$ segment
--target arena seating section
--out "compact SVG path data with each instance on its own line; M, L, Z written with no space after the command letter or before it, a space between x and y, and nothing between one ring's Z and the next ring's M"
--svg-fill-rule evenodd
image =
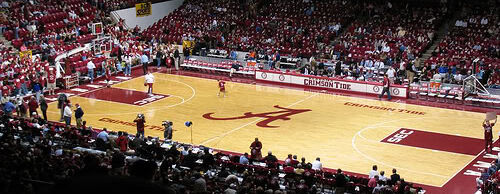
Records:
M375 10L382 10L378 13L376 12L365 21L357 21L350 26L347 32L340 38L341 42L335 51L346 53L352 57L357 62L364 60L381 61L386 60L380 58L382 53L393 61L397 59L407 62L419 57L428 47L431 39L444 16L438 8L429 8L399 9L396 11L380 4ZM389 50L383 51L383 45L389 47Z
M118 25L106 25L105 31L127 47L126 53L138 58L153 37L165 43L182 44L182 40L194 37L215 43L214 49L228 51L255 51L262 55L271 54L278 50L282 56L303 57L321 56L324 60L336 61L342 59L343 66L350 71L367 72L365 67L356 65L367 60L384 62L385 66L380 72L390 65L395 66L398 78L406 79L399 69L399 62L411 63L428 49L438 29L446 18L442 9L427 4L406 9L404 4L370 4L336 0L319 1L315 4L308 0L283 1L279 0L259 1L254 5L241 4L237 1L215 0L187 0L182 6L138 35L119 29ZM284 165L266 164L259 161L250 165L238 164L239 155L220 151L214 155L205 153L198 147L190 145L179 146L201 151L197 153L179 153L167 148L171 145L147 137L144 143L136 144L133 136L129 136L131 152L121 153L113 140L108 143L95 139L99 129L77 129L56 123L46 123L41 119L9 118L2 112L0 122L0 193L34 193L61 181L66 180L93 167L100 168L97 164L111 166L100 175L123 175L122 168L134 168L134 162L139 157L153 163L155 168L160 170L159 176L151 177L155 182L165 181L165 174L172 178L166 186L175 184L184 186L184 190L192 190L191 181L181 181L180 178L194 179L193 171L209 172L204 176L210 192L221 193L233 183L225 178L230 174L243 181L237 187L243 192L252 190L247 185L257 184L263 190L284 190L299 193L309 193L315 191L332 192L338 185L335 180L336 172L331 170L315 171L306 166L304 175L284 172ZM0 45L2 61L18 58L16 49L28 49L43 55L42 59L34 62L20 62L20 67L8 67L2 70L2 75L11 70L19 76L29 75L32 68L40 70L58 55L90 42L95 38L90 32L90 23L99 22L112 10L130 7L141 0L86 1L82 0L40 0L34 5L11 1L3 35L15 48ZM500 87L500 60L498 54L500 43L498 36L498 19L489 9L466 12L459 20L468 22L467 27L456 26L451 29L428 60L424 61L419 73L429 79L437 70L434 65L458 66L465 71L472 70L472 63L477 57L482 68L494 70L487 85ZM418 99L454 103L463 103L463 87L452 87L438 90L431 88L429 82L410 86L411 96ZM105 58L85 51L68 57L64 62L67 74L76 71L86 75L88 60L92 60L99 70ZM206 73L228 72L231 66L229 62L211 63L186 59L185 65L203 69ZM367 178L350 174L345 188L347 192L368 193ZM482 173L482 190L495 190L499 172L495 169ZM401 183L396 190L417 190L411 183ZM244 66L239 73L250 74L257 69L253 66ZM34 33L28 30L30 25L34 25L38 32ZM480 24L483 18L488 18L488 24ZM118 52L115 46L110 54ZM69 13L75 13L78 17L71 17ZM112 137L116 138L116 133L111 131ZM496 35L490 30L497 28ZM385 193L394 193L391 188ZM127 162L116 162L125 158ZM124 174L137 176L133 172ZM75 27L79 29L76 37ZM424 71L424 67L433 70ZM41 17L38 12L45 13Z
M472 62L478 58L480 63L490 69L496 69L500 68L500 58L494 51L500 47L500 41L498 36L494 36L490 30L495 28L498 24L499 20L497 15L492 15L489 9L485 9L483 10L476 10L458 19L458 20L467 22L466 27L454 25L445 38L441 41L433 54L435 55L425 63L430 64L443 63L449 66L460 66L468 69L472 69ZM484 18L487 23L481 23ZM473 48L478 45L480 47Z
M239 163L239 155L222 152L213 153L210 148L163 142L155 138L149 137L143 139L130 136L129 145L131 149L127 152L120 152L116 141L118 137L116 132L110 132L108 143L96 137L101 131L88 128L67 127L58 123L46 123L40 118L29 118L9 117L2 114L0 121L0 165L3 193L9 193L19 191L37 192L51 187L55 184L79 174L99 172L95 176L120 175L143 177L138 173L131 169L140 168L144 170L147 166L153 164L154 168L150 172L149 180L166 187L175 188L177 192L184 193L193 189L194 174L202 171L207 184L207 193L221 193L232 184L238 185L240 192L244 192L274 190L279 190L298 193L332 193L336 186L344 186L347 192L369 193L367 185L369 179L352 175L346 175L348 180L344 185L337 185L335 177L336 171L319 171L311 170L311 164L307 162L304 174L297 174L293 172L285 172L283 162L275 163L268 163L258 162L248 165ZM397 186L403 191L419 191L421 188L411 188L412 184L404 182ZM393 193L392 189L387 189L384 193ZM150 161L147 165L138 160ZM186 182L180 178L191 180ZM38 165L28 165L34 163Z
M328 43L338 35L324 26L339 24L344 27L353 20L356 6L348 1L343 4L338 1L322 1L314 7L314 11L310 15L303 17L312 4L301 0L285 1L274 0L262 5L258 11L252 12L255 8L248 10L248 6L239 5L237 1L216 1L194 0L182 6L144 31L143 36L148 40L154 36L160 37L162 41L181 44L183 39L190 35L201 37L207 37L224 43L217 45L220 50L236 49L241 51L258 50L271 51L279 49L281 53L286 54L310 56L321 51L317 43Z
M81 44L90 42L94 37L89 32L88 24L94 21L96 12L96 8L85 1L81 0L74 0L64 1L64 6L57 1L45 0L47 1L41 1L34 5L26 4L23 13L21 3L18 2L10 4L10 19L7 25L10 28L3 34L6 39L10 41L15 48L20 49L24 45L27 49L31 50L35 53L40 53L47 49L53 50L50 54L54 59L57 54L65 52L80 46ZM26 30L28 29L23 27L33 23L37 32ZM73 18L68 15L70 11L75 13L77 17ZM18 37L16 37L15 28L19 26ZM79 28L79 32L80 36L76 37L76 28ZM69 41L72 35L76 41ZM47 48L41 48L42 44L46 44ZM45 15L40 16L40 12ZM65 40L66 36L69 38Z

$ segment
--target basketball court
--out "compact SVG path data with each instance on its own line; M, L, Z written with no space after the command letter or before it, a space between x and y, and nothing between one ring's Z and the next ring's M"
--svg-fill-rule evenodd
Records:
M263 142L263 156L269 149L280 159L285 159L288 154L295 154L312 162L316 157L320 157L324 167L335 169L339 168L354 173L367 174L375 164L389 176L393 167L408 181L440 188L461 171L482 153L484 148L482 122L484 118L484 113L471 112L336 95L285 88L230 82L226 82L227 97L218 97L217 80L160 73L155 73L154 96L147 96L143 77L136 77L113 85L109 88L87 85L81 92L70 97L72 104L79 103L85 112L84 118L92 127L105 128L115 131L126 131L134 135L137 130L133 121L138 113L144 113L146 120L146 135L163 137L162 121L167 120L173 121L174 127L173 139L180 142L206 146L222 150L240 153L249 152L249 146L256 136ZM49 104L49 119L53 121L60 120L56 102ZM187 121L193 121L192 138L190 129L183 125ZM494 127L495 136L498 128Z

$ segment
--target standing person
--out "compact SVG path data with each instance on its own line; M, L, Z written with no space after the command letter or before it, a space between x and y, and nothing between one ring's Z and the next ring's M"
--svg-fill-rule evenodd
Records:
M262 157L261 148L262 150L262 143L257 139L259 138L255 138L255 141L250 145L251 153L251 158L256 160L260 160Z
M227 96L226 95L225 86L225 82L222 80L217 80L218 82L219 92L217 96L220 96L221 93L223 93L223 97Z
M174 60L172 56L174 55L172 54L168 55L167 53L165 64L166 62L167 72L167 73L171 73L172 64Z
M180 55L177 45L174 52L174 58L175 68L178 72L179 68L180 59Z
M36 79L32 86L32 89L35 94L37 102L39 101L42 89L42 87L39 81L42 79Z
M63 93L60 93L57 100L58 100L58 103L57 108L60 109L60 122L63 122L64 120L64 112L65 104L67 100L67 96Z
M148 65L149 59L147 55L146 56L146 52L143 52L142 56L141 57L141 61L143 69L143 70L144 75L146 75L148 71Z
M90 77L90 82L93 83L94 77L94 70L96 67L94 63L93 64L92 60L89 60L87 64L88 74L89 79Z
M391 84L394 83L395 77L395 71L393 67L391 66L389 66L389 68L386 73L389 79Z
M106 87L108 87L109 89L110 85L111 71L111 70L110 66L108 66L110 65L106 66L105 71Z
M38 115L37 110L37 109L39 106L39 105L35 97L33 96L32 95L28 104L29 110L29 116L32 117L36 115Z
M47 80L47 72L44 72L42 76L40 76L40 81L39 81L41 88L41 95L43 95L46 90L47 84L48 83ZM36 100L40 100L39 98Z
M146 122L143 114L138 114L135 120L133 121L136 123L137 129L137 134L138 134L143 137L144 137L144 123Z
M6 115L11 116L13 111L17 108L15 107L14 103L15 101L11 99L3 105L3 111L4 111Z
M47 113L48 105L43 95L40 98L40 108L42 112L44 120L47 121Z
M396 173L398 172L397 171L394 167L392 170L392 174L393 173L390 177L390 179L391 185L395 185L400 179L400 175Z
M116 59L115 62L115 69L116 67L115 72L117 74L119 74L120 71L121 73L122 69L122 60L120 60Z
M47 88L49 95L54 95L54 91L56 87L56 74L53 68L49 68L47 82Z
M492 149L492 129L495 124L496 124L497 120L496 118L494 123L490 123L490 121L489 120L485 120L483 123L484 132L485 144L485 152L487 153L491 153Z
M17 106L18 112L17 110L18 114L16 114L20 117L26 117L26 113L28 108L27 102L23 100L23 98L22 97L18 97L17 102Z
M345 190L345 187L347 183L347 179L345 175L343 173L341 169L337 169L337 172L335 176L335 184L336 188L335 190L335 194L344 194Z
M164 135L165 141L169 140L173 140L172 139L173 128L172 130L173 123L169 121L165 121L163 124L164 128L165 127L164 131Z
M160 48L157 50L156 56L157 68L157 69L161 69L162 57L163 59L163 54Z
M125 55L124 58L125 64L125 68L124 75L126 76L130 76L131 72L131 61L132 57L127 55Z
M383 87L382 93L379 96L379 100L381 100L381 99L387 91L388 100L391 100L390 87L390 81L387 74L384 74Z
M73 113L71 109L71 103L67 103L64 109L64 118L65 124L68 125L66 126L71 125L71 117Z
M148 95L152 95L153 93L153 87L154 79L154 75L149 72L145 75L145 87L147 84L148 88L148 92L147 90Z
M80 106L79 104L75 104L76 109L75 110L75 116L77 128L80 128L82 125L82 118L84 114L84 112Z

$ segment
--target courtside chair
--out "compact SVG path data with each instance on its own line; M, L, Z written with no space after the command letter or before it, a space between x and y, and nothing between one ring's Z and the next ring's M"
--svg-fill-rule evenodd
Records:
M455 102L457 104L463 104L464 91L462 87L458 88L457 87L456 91Z
M427 97L428 95L428 101L435 101L433 102L437 101L437 96L439 93L439 91L437 87L431 87L433 88L429 88L429 91Z
M419 88L419 84L411 84L410 87L409 97L413 99L417 99L418 98Z
M448 93L448 95L446 97L446 102L451 104L454 103L455 98L457 94L457 92L455 88L452 88Z
M419 99L422 100L427 100L427 96L429 91L429 84L427 83L422 83L419 88Z
M442 88L438 91L440 92L438 93L436 101L438 102L445 103L446 101L447 91L448 93L449 89L448 90L444 88Z

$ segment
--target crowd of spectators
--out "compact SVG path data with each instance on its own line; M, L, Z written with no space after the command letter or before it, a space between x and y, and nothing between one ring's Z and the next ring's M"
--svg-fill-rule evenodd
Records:
M0 174L1 193L13 193L68 192L60 188L80 190L88 187L87 183L92 182L96 183L92 188L102 189L111 185L101 185L100 181L108 178L114 180L136 178L126 186L132 189L140 184L147 183L159 191L173 193L300 193L318 193L327 191L339 193L347 192L400 193L415 193L421 190L400 178L394 168L392 177L385 177L383 171L378 172L376 165L370 173L370 177L366 178L344 174L341 169L330 171L323 169L319 158L309 164L304 157L299 161L296 156L289 155L282 163L270 151L266 157L258 159L248 155L232 155L221 152L216 153L210 148L179 144L170 141L164 142L152 137L131 136L125 132L114 132L106 130L95 130L85 122L79 127L50 123L36 116L32 118L15 117L0 113ZM85 180L85 185L79 182Z
M461 15L453 24L448 33L435 49L432 53L432 57L425 62L432 69L437 66L443 66L444 68L438 72L445 74L443 78L444 82L459 83L465 78L466 72L473 69L475 63L478 80L479 78L483 85L497 87L500 83L499 75L500 63L500 46L499 31L498 8L494 6L487 7L487 5L479 6L474 6L468 5L465 14Z
M480 168L479 170L481 174L477 179L476 177L476 183L478 188L481 193L494 193L500 191L500 164L499 159L492 160L488 168Z
M54 71L49 66L58 54L80 46L94 38L89 31L91 22L103 22L105 33L111 37L111 60L91 51L85 51L65 59L64 68L68 74L78 72L91 78L96 74L104 75L106 71L121 72L133 65L152 62L178 68L181 56L174 44L181 44L183 40L195 41L194 50L204 47L227 50L250 51L254 58L267 55L267 60L279 61L280 54L309 58L308 65L299 68L302 73L323 76L332 76L361 80L376 80L379 74L386 73L397 83L439 78L448 82L459 83L463 77L471 74L470 65L477 57L482 79L489 85L498 85L500 81L499 67L498 17L493 14L496 7L484 11L474 10L456 22L456 26L440 44L429 61L423 62L418 59L431 41L447 10L433 6L408 6L402 3L361 3L343 0L316 1L304 0L281 1L273 0L227 1L187 0L181 7L140 34L138 28L126 30L122 21L112 25L108 20L109 11L131 6L140 1L74 0L66 1L40 0L36 1L3 1L1 5L4 11L0 17L4 36L20 51L31 50L36 56L30 59L12 55L13 49L0 45L2 110L0 117L0 193L38 193L42 191L53 191L77 184L73 178L91 176L87 181L100 180L104 177L135 177L136 183L153 184L147 189L180 193L188 192L199 193L317 193L330 189L337 192L412 193L421 190L400 179L395 168L390 178L374 166L368 178L345 175L340 168L334 172L322 168L320 157L309 163L290 154L282 163L270 152L262 159L247 155L231 155L221 152L214 154L211 149L162 141L152 137L137 137L121 132L95 130L84 122L82 126L76 127L50 123L33 113L38 106L46 106L41 95ZM481 179L486 189L498 181L497 160ZM27 93L35 93L37 97L22 99ZM358 12L362 16L355 21Z
M215 1L197 0L189 0L176 10L147 29L143 34L145 38L149 40L155 37L163 42L167 42L181 44L183 40L192 40L196 42L195 51L201 48L244 51L254 51L260 54L272 54L277 49L283 54L310 56L325 50L327 46L340 33L342 28L349 24L354 19L354 15L359 5L349 1L334 0L324 1L295 0L291 1L265 1L261 0L235 1L219 0Z

